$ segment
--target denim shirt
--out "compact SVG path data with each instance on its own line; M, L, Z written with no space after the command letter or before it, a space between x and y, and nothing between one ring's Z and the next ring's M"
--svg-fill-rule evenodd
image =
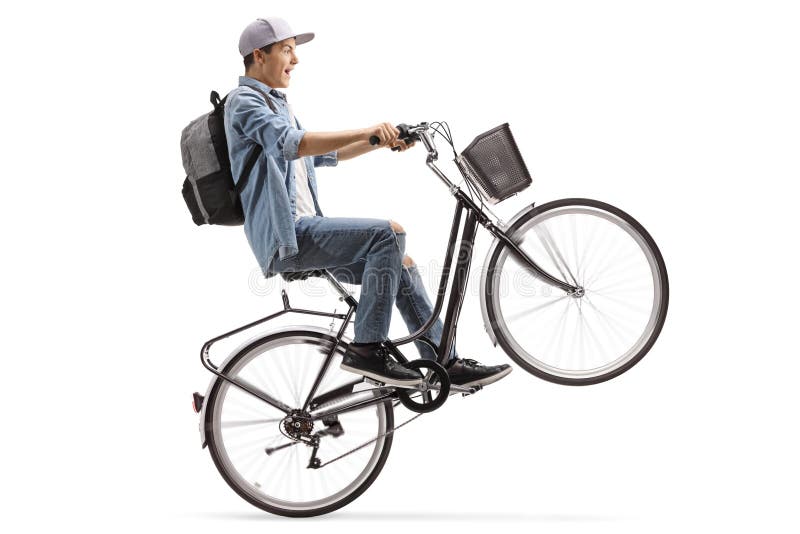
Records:
M274 276L269 267L277 254L282 261L298 254L298 246L295 232L296 196L294 162L298 157L299 145L305 132L296 117L294 126L291 122L285 94L252 78L241 75L238 87L231 91L226 99L224 121L232 173L236 183L250 155L258 144L264 148L252 169L248 182L240 196L245 217L244 228L247 239L265 277ZM314 168L320 166L335 166L338 162L337 151L305 159L310 188L317 215L322 216L317 197L317 189ZM251 87L256 87L270 96L276 111L272 111L265 101L264 96Z

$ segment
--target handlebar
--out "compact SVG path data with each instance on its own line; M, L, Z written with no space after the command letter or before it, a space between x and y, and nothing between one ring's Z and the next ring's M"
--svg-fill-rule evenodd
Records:
M438 128L432 127L426 122L422 122L416 125L399 124L395 127L400 131L398 138L408 143L415 141L420 141L425 147L428 152L426 164L448 188L451 194L455 195L461 191L458 185L452 182L435 164L438 159L438 153L432 135L429 130L442 134ZM447 135L442 135L453 149L455 160L465 180L469 180L462 167L458 163L458 156L455 152L449 133L449 128L447 128ZM492 215L498 225L502 224L499 218L487 207L481 203L481 209L486 211ZM371 145L377 145L380 141L377 136L371 136L369 140ZM398 146L392 150L399 150ZM460 198L465 198L462 193Z

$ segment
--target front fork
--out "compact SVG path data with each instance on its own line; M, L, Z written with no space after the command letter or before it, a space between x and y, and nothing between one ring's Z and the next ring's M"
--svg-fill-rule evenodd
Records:
M575 297L581 297L584 293L584 288L572 285L551 275L545 271L522 249L504 232L490 222L484 225L489 231L511 250L516 259L528 267L539 278L550 284L563 290L569 295Z
M583 288L568 283L555 277L542 269L518 244L514 242L504 230L495 225L483 211L467 196L460 189L456 191L455 195L475 213L477 218L477 222L480 224L512 251L517 260L527 267L538 277L551 285L561 289L571 296L576 297L583 296Z

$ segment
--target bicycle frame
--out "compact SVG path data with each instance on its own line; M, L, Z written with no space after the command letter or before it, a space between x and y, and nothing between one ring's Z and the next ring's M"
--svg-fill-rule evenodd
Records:
M433 313L426 323L415 332L401 338L384 342L384 346L392 352L400 362L408 361L396 347L415 341L420 341L428 344L435 349L438 364L445 365L454 343L457 325L466 290L474 243L478 223L485 228L511 250L517 259L527 266L540 279L571 294L581 289L547 273L515 243L502 227L498 225L462 190L447 178L435 164L438 154L427 131L417 132L428 151L427 165L448 186L457 201ZM209 358L209 349L215 342L290 312L329 317L342 320L332 346L301 409L302 413L333 401L343 401L350 395L360 395L368 391L353 392L354 386L366 380L362 378L346 384L332 391L316 396L317 390L343 338L346 328L357 308L357 301L329 272L323 271L325 277L349 306L347 313L341 314L291 308L286 293L282 291L284 309L276 313L216 337L206 342L201 349L201 360L204 366L215 375L289 415L294 409L249 384L244 383L219 371ZM383 386L375 389L373 398L348 404L342 407L311 413L312 419L317 420L382 402L396 395L396 386ZM440 316L453 265L453 257L457 240L459 245L449 297L444 319L442 337L438 346L424 335ZM459 228L462 228L461 238L457 239ZM462 227L462 218L466 210L466 216Z

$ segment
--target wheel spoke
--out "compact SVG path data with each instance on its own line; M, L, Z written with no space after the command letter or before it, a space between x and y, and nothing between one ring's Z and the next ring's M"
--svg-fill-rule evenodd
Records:
M506 320L509 322L513 322L534 312L539 311L543 309L553 305L562 300L569 297L566 295L533 307L529 309L521 311L507 317Z
M252 364L252 373L263 381L267 388L262 390L278 400L281 400L281 393L278 388L274 383L272 379L272 374L265 369L263 369L262 363L257 361Z
M604 354L606 352L601 350L604 348L603 342L599 339L591 326L589 321L583 317L584 323L586 330L591 338L595 341L595 347L599 348Z
M608 245L609 247L602 254L598 252L596 264L593 267L591 276L587 276L586 286L590 286L601 277L608 268L613 268L614 264L618 259L617 253L621 244L613 241Z
M582 271L578 273L579 281L584 285L587 266L590 262L592 257L592 246L594 243L598 230L598 226L593 224L590 228L590 233L587 239L583 254L581 258Z
M560 320L557 329L556 333L552 336L550 342L543 352L546 354L549 353L549 349L552 344L554 340L559 339L557 344L559 347L563 345L562 344L563 339L566 328L567 321L565 320L567 316L570 309L571 302L567 301Z
M561 274L564 281L568 281L568 278L564 271L565 268L568 274L569 272L569 279L572 279L573 283L577 285L575 278L564 260L562 255L555 245L547 228L543 224L542 227L536 229L538 235L548 255L555 266Z
M264 419L260 420L250 420L228 421L223 422L221 425L222 428L232 428L247 427L257 425L261 425L265 424L274 423L281 421L283 419Z
M622 293L646 291L652 291L653 286L649 284L645 285L639 279L634 281L630 281L623 283L612 284L602 287L596 289L592 288L589 292L600 294L606 293L610 290L614 290L616 294ZM639 284L637 285L630 285L632 284Z
M297 407L297 403L295 395L291 378L287 374L284 363L278 363L278 369L280 373L286 388L291 396L295 403L294 407ZM275 359L278 360L283 360L285 361L286 357L285 353Z
M578 240L577 223L576 218L574 214L569 216L570 226L572 238L574 259L575 259L575 271L577 276L577 280L575 280L575 285L581 285L576 281L580 279L580 270L581 272L580 256L578 252Z
M609 234L607 226L603 223L592 225L595 230L592 236L592 241L594 248L586 251L586 257L583 263L583 278L584 288L586 285L586 278L599 261L601 262L608 247L607 243Z
M594 309L605 322L609 329L611 331L615 332L622 343L627 343L626 334L623 330L631 331L630 327L625 325L614 316L603 312L593 303L586 297L586 302Z
M637 259L639 259L639 251L632 251L618 259L608 260L604 266L595 273L591 280L588 280L585 287L589 286L599 280L601 280L604 275L608 275L607 278L612 277L609 275L618 275L617 273L626 273L630 267L635 264Z
M624 299L604 293L600 293L598 296L609 300L631 309L640 313L649 313L651 310L635 304L630 302L629 300Z
M227 405L227 409L247 412L248 416L263 417L266 412L278 410L262 401L256 399L248 393L237 389L232 391L236 391L232 395ZM237 386L231 386L232 388Z

